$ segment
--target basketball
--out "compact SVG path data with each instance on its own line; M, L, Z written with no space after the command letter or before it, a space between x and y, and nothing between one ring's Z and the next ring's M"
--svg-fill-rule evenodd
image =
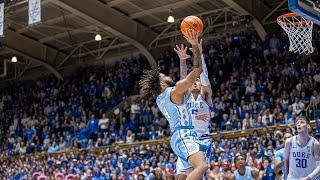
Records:
M186 19L185 17L181 23L180 28L183 35L186 36L188 35L188 31L189 29L193 29L200 34L203 32L203 23L201 19L196 16L187 16Z
M0 0L0 157L0 179L64 180L75 179L116 179L180 179L284 179L320 179L320 67L320 0L254 0L240 4L243 0L69 0ZM186 171L191 168L196 171Z

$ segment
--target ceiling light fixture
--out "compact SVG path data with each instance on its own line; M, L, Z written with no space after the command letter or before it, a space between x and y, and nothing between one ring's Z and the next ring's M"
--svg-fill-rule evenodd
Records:
M13 56L11 60L11 62L16 63L18 61L16 56Z
M175 21L174 17L171 15L170 15L167 20L168 23L174 23Z
M100 34L96 34L95 39L95 41L101 41L102 39L101 35Z
M169 23L174 23L175 21L174 17L172 15L173 12L171 8L169 11L169 15L167 21Z

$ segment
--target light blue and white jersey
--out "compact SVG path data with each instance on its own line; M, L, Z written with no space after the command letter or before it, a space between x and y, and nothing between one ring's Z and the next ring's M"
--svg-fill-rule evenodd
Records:
M191 117L189 113L185 102L180 105L174 104L171 100L170 95L173 87L168 87L165 91L158 96L156 100L158 106L163 115L165 116L169 123L172 134L170 141L171 148L178 157L187 162L188 157L197 152L202 150L203 148L198 139L197 134L192 124Z
M252 172L250 171L252 171L251 167L247 166L245 166L245 174L243 175L240 174L238 170L237 170L233 173L235 178L235 180L254 180L253 175L252 177Z
M284 159L284 148L280 149L275 152L275 158L279 161L283 161Z
M284 148L280 149L275 152L275 157L278 162L279 160L279 162L284 160ZM283 165L281 169L282 171L283 173L284 171L284 167ZM282 179L284 177L282 173Z
M198 139L198 142L200 146L200 152L201 150L204 154L208 163L209 164L210 164L212 141L209 137L210 128L210 118L211 108L204 98L200 95L195 99L193 95L191 93L187 98L186 102L188 111L191 116L193 126L195 127L195 131L197 135ZM177 161L176 167L177 171L175 172L178 174L187 174L188 169L192 167L190 163L188 161L184 160L179 157Z
M191 116L188 112L188 111L185 101L183 104L179 105L172 103L170 95L173 88L174 87L169 87L157 97L156 102L158 107L169 123L171 132L173 132L182 127L192 126Z
M210 124L210 120L211 108L202 95L197 95L199 96L195 99L191 92L186 101L188 110L191 115L192 121L192 123L195 128L196 132L200 134L200 136L205 134L209 134L210 132L211 125Z

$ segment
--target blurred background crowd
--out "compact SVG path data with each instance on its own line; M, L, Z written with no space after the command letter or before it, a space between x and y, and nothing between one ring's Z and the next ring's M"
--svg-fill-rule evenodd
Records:
M113 67L91 67L79 69L77 73L63 81L50 77L40 80L34 84L23 82L17 83L1 92L0 101L0 176L6 179L26 179L42 174L51 177L72 175L85 179L89 177L93 179L170 179L174 178L176 157L167 143L138 145L128 149L120 149L117 145L149 140L161 139L169 136L167 121L160 113L153 99L141 96L138 83L143 69L150 68L146 60L140 57L134 57L130 60L122 60ZM288 43L283 35L272 34L263 41L259 39L255 31L249 29L238 34L230 34L223 38L205 42L204 55L213 91L214 109L212 113L212 132L243 131L277 125L288 125L286 130L269 133L263 128L263 134L254 133L248 137L232 139L221 137L215 139L211 164L208 176L212 175L229 177L236 168L233 160L237 153L246 154L247 165L258 168L263 172L272 169L275 161L275 152L283 147L284 133L294 134L293 124L297 116L303 114L314 120L318 118L317 106L320 101L320 80L317 48L313 56L303 57L288 53ZM158 56L158 63L163 73L171 76L176 82L179 78L179 61L177 56L171 49ZM314 41L315 47L320 48L320 36L315 36ZM116 145L94 151L92 149L110 145ZM133 98L127 98L133 95L138 95Z

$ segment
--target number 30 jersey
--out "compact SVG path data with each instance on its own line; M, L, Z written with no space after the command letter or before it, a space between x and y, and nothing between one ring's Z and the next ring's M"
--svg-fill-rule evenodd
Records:
M296 180L301 179L309 175L316 167L316 161L314 157L314 145L317 140L311 136L307 144L303 147L299 145L297 140L297 136L293 136L291 141L291 145L289 159L289 169L288 180Z

